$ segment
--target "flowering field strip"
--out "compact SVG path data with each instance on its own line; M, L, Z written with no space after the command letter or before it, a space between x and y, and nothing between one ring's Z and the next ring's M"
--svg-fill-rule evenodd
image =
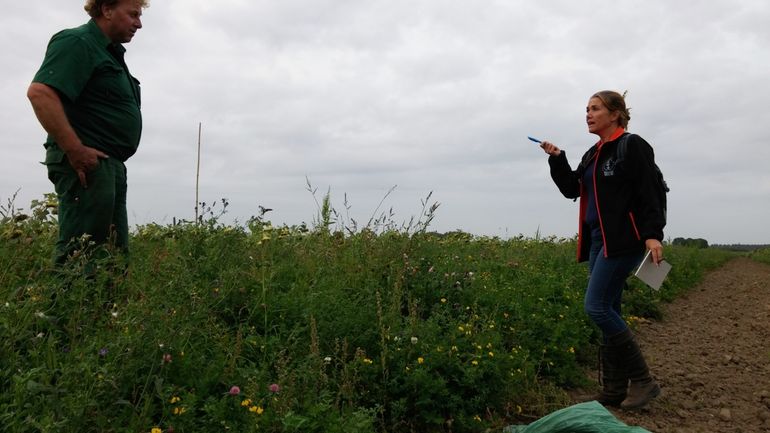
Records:
M69 431L92 432L460 432L493 429L548 412L566 402L565 388L585 383L584 367L595 362L596 331L581 309L586 269L574 261L574 243L571 239L481 238L462 233L336 232L327 228L273 227L267 222L253 220L248 228L213 224L149 225L137 228L131 240L130 268L122 273L123 258L107 255L94 266L83 254L59 270L49 266L55 229L45 212L26 219L4 218L0 224L0 424L9 432ZM667 257L676 266L662 292L652 292L633 281L626 301L628 317L656 316L660 299L671 299L732 255L724 252L671 247Z

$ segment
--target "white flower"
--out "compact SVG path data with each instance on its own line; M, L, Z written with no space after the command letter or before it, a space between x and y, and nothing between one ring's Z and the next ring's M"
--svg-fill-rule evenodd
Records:
M330 356L326 356L324 359L325 364L326 363L330 363L332 359Z
M411 342L412 344L416 344L418 342L418 338L413 336L412 338L411 336Z
M35 314L36 317L40 318L44 318L46 317L44 313L40 311L37 311Z

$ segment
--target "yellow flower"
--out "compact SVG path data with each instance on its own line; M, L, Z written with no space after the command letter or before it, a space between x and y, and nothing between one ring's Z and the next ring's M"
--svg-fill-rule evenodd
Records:
M186 409L183 407L175 407L173 410L173 414L176 415L180 415L186 412Z
M473 360L472 363L472 365L477 366L479 364L477 360Z
M475 415L473 418L475 421L480 422L481 422L481 419L479 415Z
M574 347L571 347L567 350L571 353L575 353L575 351Z
M489 352L488 353L489 357L494 357L494 353L491 351Z
M424 362L424 358L422 357L418 357L417 360L419 364L423 364Z
M372 364L373 362L372 360L368 358L364 358L363 361L366 364Z
M446 303L447 301L447 299L445 298L441 298L441 303Z
M151 433L162 433L162 430L161 429L157 427L153 427L151 430Z
M251 406L249 409L250 412L255 413L258 415L261 415L264 411L264 409L260 406Z
M249 406L251 405L251 401L250 399L246 399L241 402L241 406L245 406L243 407Z
M176 396L174 396L170 399L170 403L173 404L174 404L180 401L181 400L180 397Z

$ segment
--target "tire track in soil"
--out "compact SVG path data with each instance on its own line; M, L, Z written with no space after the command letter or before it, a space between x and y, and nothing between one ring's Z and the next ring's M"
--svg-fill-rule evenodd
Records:
M770 432L770 266L744 258L735 258L720 268L707 274L700 284L672 303L663 306L664 315L662 321L645 321L637 327L637 336L653 375L660 383L663 393L645 408L634 412L610 408L614 415L625 423L642 427L655 433L759 433Z

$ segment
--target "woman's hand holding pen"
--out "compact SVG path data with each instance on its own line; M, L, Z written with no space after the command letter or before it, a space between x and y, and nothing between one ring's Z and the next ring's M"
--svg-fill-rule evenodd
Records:
M551 156L559 156L561 153L561 149L552 143L547 141L541 141L540 146L545 152L546 153Z

